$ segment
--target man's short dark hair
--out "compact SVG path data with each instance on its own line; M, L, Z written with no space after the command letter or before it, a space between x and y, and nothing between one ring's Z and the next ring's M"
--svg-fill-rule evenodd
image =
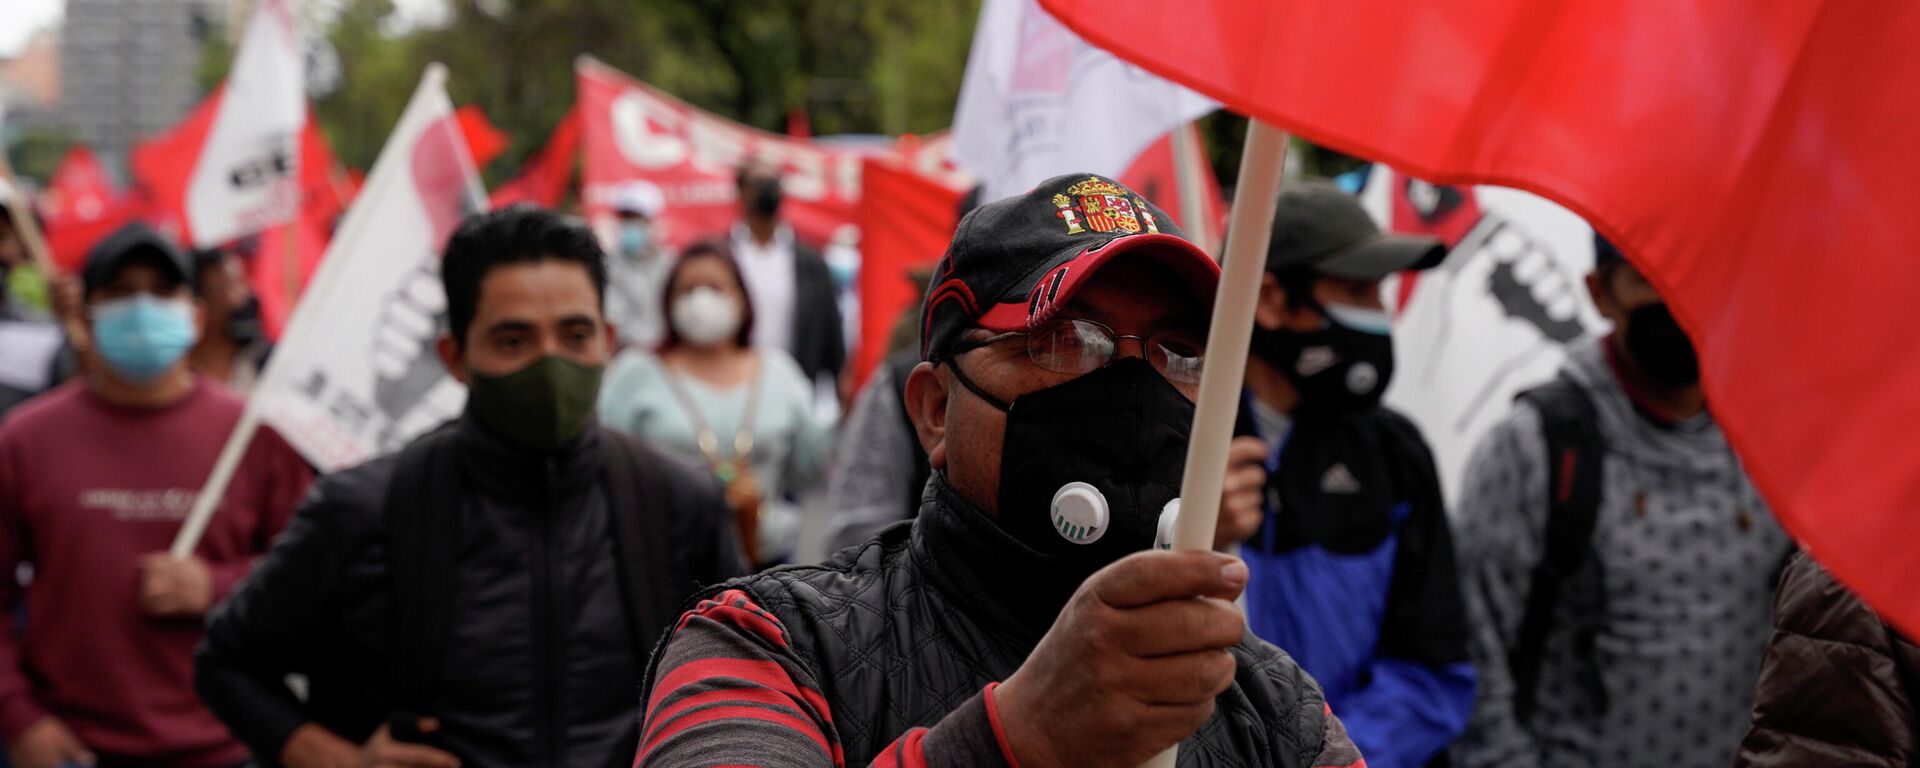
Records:
M603 310L607 277L604 253L595 235L580 221L554 212L518 204L510 208L468 216L448 240L440 270L448 302L449 329L456 343L462 345L477 309L480 287L487 273L498 266L554 261L578 264L587 271Z

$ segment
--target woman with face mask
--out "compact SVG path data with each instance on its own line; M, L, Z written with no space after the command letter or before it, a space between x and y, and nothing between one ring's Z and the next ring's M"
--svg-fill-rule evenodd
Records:
M751 347L753 312L740 270L723 244L705 241L688 247L665 277L662 304L667 324L656 351L629 350L614 361L608 372L598 408L604 422L679 452L707 466L725 486L749 556L758 566L780 563L791 551L801 523L798 506L788 500L822 478L832 439L832 423L815 415L812 387L795 362L783 352Z

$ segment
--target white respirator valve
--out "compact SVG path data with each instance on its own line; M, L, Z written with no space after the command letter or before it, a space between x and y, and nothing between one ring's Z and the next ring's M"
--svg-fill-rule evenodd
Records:
M1082 482L1071 482L1061 487L1053 496L1050 511L1050 519L1057 533L1069 541L1078 544L1090 544L1099 540L1109 528L1110 514L1109 505L1103 494L1092 485Z
M1174 534L1180 510L1180 499L1176 498L1171 500L1164 506L1157 523L1156 538L1154 544L1154 549L1161 550L1170 550L1173 545Z

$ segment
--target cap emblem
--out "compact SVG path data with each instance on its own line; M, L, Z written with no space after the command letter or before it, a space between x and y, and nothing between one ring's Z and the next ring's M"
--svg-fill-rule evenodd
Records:
M1067 226L1067 234L1082 234L1088 232L1134 234L1145 232L1158 233L1157 222L1147 208L1145 202L1114 182L1096 177L1091 177L1070 186L1064 194L1056 194L1050 200L1057 210L1056 214Z

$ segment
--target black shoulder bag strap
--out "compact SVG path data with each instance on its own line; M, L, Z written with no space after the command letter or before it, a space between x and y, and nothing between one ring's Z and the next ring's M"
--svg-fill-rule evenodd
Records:
M429 716L450 630L454 581L454 554L458 545L460 502L458 470L450 441L441 435L430 435L401 450L384 497L389 576L392 589L390 630L393 644L389 655L396 718L410 722L413 717Z
M1540 415L1547 449L1548 495L1544 553L1532 572L1529 592L1516 643L1509 653L1509 668L1515 681L1515 712L1523 721L1530 717L1537 701L1541 666L1557 600L1565 583L1583 566L1589 556L1599 506L1604 442L1599 430L1597 411L1589 395L1577 383L1562 377L1521 393L1518 398L1533 405Z
M610 527L614 535L617 570L626 614L636 651L635 658L644 664L661 634L671 625L679 604L668 597L676 581L668 543L674 529L667 510L671 504L658 458L638 439L615 430L602 429Z

